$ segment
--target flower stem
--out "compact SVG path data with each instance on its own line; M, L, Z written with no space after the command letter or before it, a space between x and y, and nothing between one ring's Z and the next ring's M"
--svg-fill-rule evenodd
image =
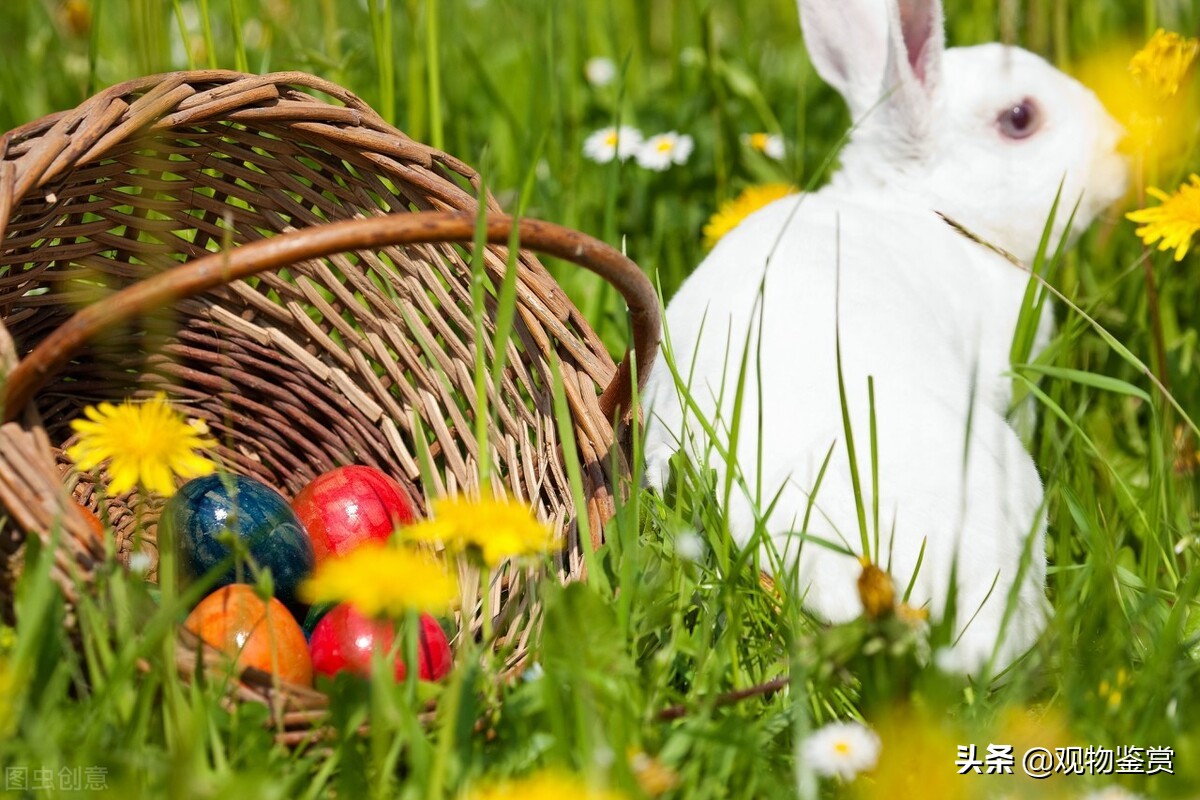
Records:
M493 612L491 596L492 570L490 566L484 566L481 573L482 589L482 656L481 661L483 672L487 677L484 683L486 687L485 704L488 709L489 718L493 721L498 712L500 697L500 685L496 677L500 670L496 665L496 653L494 641Z
M482 596L481 600L482 618L481 622L482 628L482 639L486 654L490 654L492 648L493 628L493 612L491 598L491 584L492 572L490 567L484 567L481 572L481 588Z
M403 654L406 670L405 691L408 707L412 714L417 715L417 688L420 670L420 649L419 640L421 625L419 612L410 609L406 612L403 622Z
M426 796L430 800L441 800L447 765L455 742L456 726L463 693L466 689L465 684L465 675L467 671L456 666L453 670L450 683L438 708L438 720L441 727L435 752L434 761L427 789Z
M1170 391L1169 373L1167 368L1165 339L1160 309L1160 298L1154 271L1153 257L1147 244L1143 244L1143 269L1153 350L1152 369L1161 382L1166 391ZM1138 160L1138 175L1137 186L1139 207L1145 206L1145 161L1143 155Z
M430 123L430 143L436 149L440 150L444 148L444 137L440 104L441 96L440 63L438 24L438 1L426 4L426 71L428 82L429 117Z
M1154 370L1165 388L1169 391L1170 387L1169 372L1167 366L1165 340L1160 310L1160 299L1156 281L1153 270L1153 260L1148 254L1143 263L1148 307L1153 340L1154 358Z

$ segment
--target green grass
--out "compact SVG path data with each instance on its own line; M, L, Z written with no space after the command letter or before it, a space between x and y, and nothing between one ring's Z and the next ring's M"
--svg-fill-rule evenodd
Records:
M1072 797L1114 782L1152 797L1190 797L1200 792L1200 568L1196 465L1186 459L1190 438L1178 409L1200 418L1200 355L1196 329L1200 263L1195 253L1179 265L1154 254L1172 404L1138 366L1155 362L1140 247L1127 221L1105 220L1075 249L1045 258L1053 284L1093 321L1059 303L1059 335L1042 364L1015 372L1040 405L1032 451L1046 482L1052 623L1030 656L992 685L968 685L927 666L922 640L901 624L858 622L830 629L811 624L790 592L776 597L758 584L759 555L732 547L710 477L682 468L666 497L641 492L621 506L587 585L544 586L545 629L537 654L542 676L505 683L468 658L436 693L445 712L424 729L406 686L337 684L334 723L342 735L326 747L291 752L273 745L261 706L222 707L222 686L186 684L165 662L175 613L158 607L145 585L113 571L95 596L77 609L82 649L64 632L62 604L45 575L48 561L32 552L20 590L16 636L0 639L0 765L20 769L101 768L109 791L120 796L223 797L452 797L469 783L555 765L640 797L630 751L646 751L679 775L667 797L964 796ZM667 299L703 256L699 230L717 204L753 182L813 180L846 129L846 112L806 63L792 0L369 0L132 0L53 1L11 0L0 7L0 130L76 104L98 88L148 72L199 67L310 71L349 87L408 133L478 165L504 207L579 228L623 248L657 280ZM950 1L947 10L952 45L1008 38L1068 68L1116 37L1142 39L1157 25L1195 34L1200 28L1200 3L1130 0ZM955 743L1171 746L1176 776L1055 779L954 777ZM863 716L883 732L885 762L878 777L845 788L797 767L795 744L816 725L845 716ZM617 119L651 132L675 129L695 136L697 149L687 164L658 175L629 164L596 165L581 155L584 137ZM591 276L554 264L555 274L615 353L628 337L622 302ZM784 162L771 162L741 145L739 133L781 132L789 146ZM589 86L582 65L597 55L613 58L622 76L607 88ZM1200 166L1195 130L1188 159L1163 166L1157 178L1166 189ZM718 697L783 676L788 690L722 705ZM681 557L675 544L697 535L706 545L699 561ZM91 6L92 26L71 25L66 5ZM898 762L921 774L917 790L896 785ZM367 715L377 722L366 739L352 734Z

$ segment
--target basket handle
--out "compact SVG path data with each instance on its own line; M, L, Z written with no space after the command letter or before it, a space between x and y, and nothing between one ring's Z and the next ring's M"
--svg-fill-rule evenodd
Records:
M265 270L351 250L421 243L470 243L475 237L477 220L474 215L454 212L416 212L328 223L275 236L207 256L147 278L81 310L45 338L10 372L5 386L3 421L14 421L42 385L95 335L129 318ZM580 232L544 221L489 214L486 219L486 239L491 244L507 244L514 223L518 230L520 246L570 261L601 276L619 291L628 304L633 336L632 355L636 357L640 389L644 384L658 349L660 329L658 298L651 284L635 263L614 248ZM607 417L630 410L632 398L630 355L628 350L615 375L599 397L599 407Z

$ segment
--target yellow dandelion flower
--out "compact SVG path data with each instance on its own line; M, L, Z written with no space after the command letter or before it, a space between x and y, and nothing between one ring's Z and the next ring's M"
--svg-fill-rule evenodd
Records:
M722 204L705 225L703 231L705 246L710 249L721 239L751 214L772 202L795 192L795 187L784 184L766 184L747 188L737 197Z
M1190 183L1185 183L1173 194L1169 195L1156 188L1148 188L1148 192L1160 201L1160 205L1131 212L1126 215L1128 219L1141 225L1135 232L1148 247L1156 242L1160 251L1174 250L1174 261L1181 261L1189 250L1192 238L1200 229L1200 175L1191 174Z
M628 752L629 763L632 770L642 791L652 797L656 797L678 786L680 779L678 773L643 751L631 747Z
M432 518L404 529L404 535L412 541L441 542L448 550L469 554L491 568L507 558L543 553L560 546L559 536L548 525L538 520L528 507L510 500L485 498L478 500L459 497L435 500L432 504Z
M343 556L321 562L310 579L302 583L299 589L300 598L310 604L326 602L347 602L367 617L387 616L397 618L409 610L423 611L435 614L447 611L455 604L459 596L457 581L444 567L429 556L410 549L396 548L380 544L365 544Z
M1101 680L1098 687L1099 696L1106 700L1110 709L1116 709L1120 707L1123 699L1123 690L1129 686L1129 674L1125 669L1120 668L1111 684L1107 679Z
M590 788L578 777L555 771L546 771L518 780L502 780L489 787L472 789L466 794L466 800L563 800L567 798L571 800L625 800L625 795L611 791Z
M1158 99L1168 99L1176 94L1190 66L1200 52L1200 40L1183 37L1177 33L1164 31L1160 27L1143 48L1134 55L1129 64L1129 70L1139 86L1149 91Z
M84 408L86 419L77 419L70 423L79 440L65 451L81 470L90 471L107 461L111 493L120 494L138 485L149 491L168 496L175 491L175 476L188 479L208 474L214 470L215 464L195 451L216 447L216 441L206 437L208 430L202 422L188 423L169 403L165 394L160 392L147 402L135 403L128 399L119 405L105 403Z
M904 622L911 626L916 627L921 626L927 623L929 618L929 611L927 607L914 607L908 604L901 602L895 609L897 616Z
M1184 92L1162 97L1153 86L1152 73L1148 72L1149 55L1135 56L1136 46L1121 41L1098 48L1084 57L1074 71L1076 77L1094 91L1109 112L1125 129L1127 134L1120 147L1124 153L1143 156L1149 163L1180 158L1187 150L1198 118L1196 104L1188 102ZM1149 45L1142 53L1150 52ZM1164 83L1164 90L1171 88Z
M1173 439L1176 455L1174 459L1173 467L1176 473L1190 475L1200 467L1200 455L1197 451L1196 442L1190 434L1190 429L1181 424L1175 426Z
M90 33L92 25L92 10L87 0L67 0L61 11L61 17L67 29L73 36L81 38L85 37Z
M888 707L873 724L879 738L878 760L872 771L872 781L858 781L852 788L850 796L864 800L892 800L898 797L935 797L947 800L965 800L977 796L971 781L958 774L954 761L958 743L972 741L963 731L956 729L948 716L940 716L918 705L915 709L903 704L895 704ZM923 768L944 753L948 769Z

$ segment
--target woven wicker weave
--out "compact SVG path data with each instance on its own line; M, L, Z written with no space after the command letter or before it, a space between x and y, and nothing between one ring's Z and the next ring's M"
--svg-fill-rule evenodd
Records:
M0 542L7 570L0 578L0 592L8 595L24 539L64 529L53 573L69 598L90 575L103 549L68 493L112 524L122 559L139 545L153 557L155 502L145 502L143 536L134 537L135 496L102 498L90 475L76 475L61 454L72 436L69 425L85 405L163 390L191 416L205 420L222 445L214 457L235 471L258 477L290 496L314 476L342 463L365 463L383 468L423 500L445 493L478 491L470 243L476 227L478 176L462 162L405 137L345 89L300 72L251 77L222 70L155 75L113 87L76 108L10 131L0 142L0 366L7 379L0 440ZM629 408L629 369L615 367L599 339L528 248L575 261L607 277L629 301L640 374L646 374L658 340L655 292L631 261L580 233L528 220L520 222L516 319L502 380L487 387L493 488L528 501L565 533L568 543L559 560L562 578L583 574L580 528L564 457L580 463L592 542L597 544L625 467L613 424ZM277 685L250 669L237 689L244 699L275 699L284 738L302 736L325 703L319 692ZM498 573L492 589L499 629L519 653L535 619L516 568ZM556 363L561 372L578 452L563 455L550 392ZM507 249L495 243L486 252L488 360L497 287L506 268ZM512 224L488 198L487 239L505 243ZM188 675L200 649L186 636L179 649L181 671ZM418 465L425 448L436 466L435 485L422 485Z

